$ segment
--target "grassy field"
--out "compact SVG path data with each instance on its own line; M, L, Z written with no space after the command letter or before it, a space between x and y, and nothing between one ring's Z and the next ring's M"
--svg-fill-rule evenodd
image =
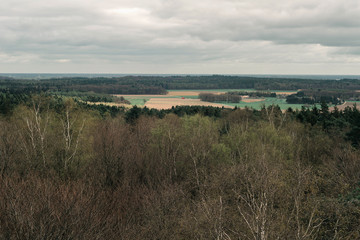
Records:
M139 99L126 98L126 100L130 101L131 105L143 106L149 99L150 101L150 98L137 98Z
M304 105L300 104L288 104L285 99L271 98L267 98L263 101L256 102L252 102L250 103L241 101L240 103L223 103L234 107L236 106L239 108L243 108L247 107L259 110L263 106L277 105L283 110L285 110L291 107L293 109L302 109L300 108ZM316 105L319 106L321 105Z

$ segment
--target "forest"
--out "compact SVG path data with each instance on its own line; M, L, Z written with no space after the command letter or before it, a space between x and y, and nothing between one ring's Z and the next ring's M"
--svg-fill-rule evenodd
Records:
M334 104L340 104L344 102L344 100L347 100L356 101L360 99L360 92L357 90L344 90L346 89L339 90L335 90L321 89L313 90L305 89L307 90L302 90L298 92L295 94L290 95L286 97L286 102L290 103L311 104L324 102Z
M42 93L28 93L7 90L1 95L0 123L0 239L256 239L360 239L360 113L356 106L330 112L326 103L322 103L321 108L305 108L283 112L276 106L264 107L260 110L186 106L163 110L134 107L129 110L101 105L90 105L72 98Z
M206 93L201 93L199 94L199 98L201 101L214 102L224 102L239 103L241 100L241 96L239 95L227 93L222 94Z
M248 95L250 97L255 97L253 98L262 97L277 97L277 94L275 92L263 91L229 91L228 94L234 95L245 96L243 95Z
M83 77L61 78L44 79L40 80L20 79L15 79L4 77L0 77L0 89L18 89L36 92L50 91L61 92L77 91L113 94L166 94L166 90L187 89L255 89L260 91L269 90L288 90L311 89L315 90L319 89L348 90L360 90L360 80L354 79L328 80L285 78L275 78L235 76L216 75L202 76L191 75L187 76L129 76L108 78L102 77L87 78Z

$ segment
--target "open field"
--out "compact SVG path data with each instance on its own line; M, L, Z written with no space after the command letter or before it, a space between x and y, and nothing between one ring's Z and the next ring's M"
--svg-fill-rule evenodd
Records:
M278 95L288 95L295 94L298 92L296 91L272 91L270 92L274 92Z
M173 106L204 106L223 107L231 108L233 107L224 104L205 102L204 102L199 99L191 99L171 98L151 98L150 100L146 102L145 106L149 108L162 109L168 109L172 107Z
M243 97L242 102L249 103L258 102L265 101L265 99L263 98L259 99L249 98L244 98Z
M248 102L244 102L245 99L239 103L222 103L235 107L242 108L249 107L247 108L252 108L258 110L262 108L262 106L277 105L283 110L287 110L288 108L297 109L302 109L300 108L304 105L302 104L290 104L286 103L286 99L272 98L266 98L262 100L264 101ZM315 106L320 107L320 103Z
M203 90L195 89L196 90L190 89L191 90L185 89L187 90L168 90L168 94L166 95L136 95L116 94L113 96L121 97L121 96L125 98L127 100L131 102L131 105L144 106L146 102L150 100L152 98L177 98L194 99L198 99L198 95L201 93L205 93L206 92L216 94L220 94L225 93L231 91L245 91L250 92L257 91L254 89L207 89ZM284 94L284 95L296 93L296 91L288 91L268 90L271 92L275 92L279 94ZM259 102L261 100L258 99L254 100L245 100L242 102L246 103Z
M226 92L220 91L213 91L209 90L211 91L169 91L167 95L168 96L197 96L201 93L207 93L205 92L216 94L222 94Z
M345 103L341 105L337 105L338 110L343 110L347 107L351 107L351 109L354 105L355 103L358 110L359 109L360 111L360 102L352 101L346 101ZM332 107L328 109L333 110L334 110L334 107Z
M225 93L231 91L257 91L253 89L225 89L189 90L169 90L167 95L113 95L118 97L122 96L131 102L131 105L144 106L150 108L163 109L167 109L177 105L181 106L188 105L214 106L219 107L234 107L243 108L247 107L257 109L261 109L262 106L277 105L283 110L290 108L296 109L300 109L304 104L288 104L284 98L248 98L247 96L243 96L242 102L238 103L230 103L224 102L218 103L204 102L199 100L198 97L199 93L207 92L217 94ZM287 95L296 93L296 91L270 90L268 92L275 92L278 94ZM353 106L354 102L347 102L346 105L338 106L339 109L343 109L347 106ZM315 106L320 107L320 103Z

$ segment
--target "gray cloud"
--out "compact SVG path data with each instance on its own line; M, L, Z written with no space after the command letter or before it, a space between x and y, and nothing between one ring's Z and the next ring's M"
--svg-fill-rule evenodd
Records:
M224 73L232 69L231 73L259 73L265 70L279 71L284 64L291 64L293 73L326 73L330 65L336 65L341 73L358 74L357 66L360 62L360 3L356 0L339 1L335 0L321 0L317 1L303 0L286 1L252 0L156 0L152 1L142 0L106 0L102 1L88 0L66 0L53 2L44 0L5 0L0 9L0 71L46 71L73 71L72 69L118 72L121 64L121 71L158 72L167 72L182 73L198 71L202 73ZM302 72L312 63L311 72Z

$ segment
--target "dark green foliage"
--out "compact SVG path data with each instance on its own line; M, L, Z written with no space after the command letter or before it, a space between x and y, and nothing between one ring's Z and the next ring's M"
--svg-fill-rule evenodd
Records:
M360 93L354 90L339 89L335 90L330 90L324 89L326 90L317 89L319 90L302 90L294 94L287 96L286 99L287 103L294 104L312 104L319 103L323 102L337 105L341 104L346 100L355 100L359 99L360 95Z
M250 97L270 97L274 98L278 96L277 95L275 92L261 91L231 91L227 93L231 95L238 95L242 96L247 95Z
M28 93L20 91L8 90L0 90L0 114L6 115L11 113L16 106L20 104L24 103L28 100L30 96Z
M84 109L88 110L92 110L98 112L101 116L105 117L108 115L112 116L110 117L115 117L117 116L125 113L125 108L123 107L110 106L101 104L96 105L92 104L88 104L81 101L80 102L75 99L75 102Z
M125 118L127 123L133 123L141 116L146 116L162 118L167 114L171 114L172 113L176 115L181 117L186 115L190 116L198 114L204 116L217 118L221 117L222 113L224 113L229 110L227 110L220 108L208 106L176 106L169 109L162 110L152 109L146 107L142 108L135 106L125 112Z
M346 89L351 90L360 89L360 81L348 79L338 80L321 80L307 79L285 78L266 78L256 77L234 76L213 75L211 76L128 76L116 78L66 78L38 80L13 80L15 79L0 80L0 88L5 88L30 89L33 91L81 91L85 92L92 91L97 93L120 94L165 94L166 90L175 89L256 89L262 91L273 90L287 90L310 89L329 89L342 90Z
M241 96L239 95L231 94L227 93L223 94L202 93L199 94L199 98L201 101L214 102L222 102L239 103L241 100Z
M61 92L65 93L74 92L90 92L102 94L166 94L166 90L160 86L158 86L152 81L140 81L136 78L128 77L122 78L66 78L56 79L34 80L0 80L0 88L8 88L21 90L36 93L48 91L49 92ZM81 93L75 93L79 95Z
M356 108L355 104L353 108L346 107L344 111L339 111L336 107L335 110L330 112L327 104L323 102L321 105L321 109L316 108L316 105L311 109L303 107L300 111L296 113L298 119L302 122L311 124L313 126L320 126L326 131L334 135L341 136L345 139L351 141L354 146L359 146L360 140L360 111Z
M110 95L105 94L101 94L92 92L81 92L73 91L71 92L60 92L50 93L55 96L60 96L71 97L87 102L114 102L119 99Z
M130 110L126 112L125 118L128 123L130 123L134 124L136 119L138 119L140 116L142 112L142 109L136 106L135 106L130 109ZM146 110L147 110L146 108L145 111L143 112L147 112Z

